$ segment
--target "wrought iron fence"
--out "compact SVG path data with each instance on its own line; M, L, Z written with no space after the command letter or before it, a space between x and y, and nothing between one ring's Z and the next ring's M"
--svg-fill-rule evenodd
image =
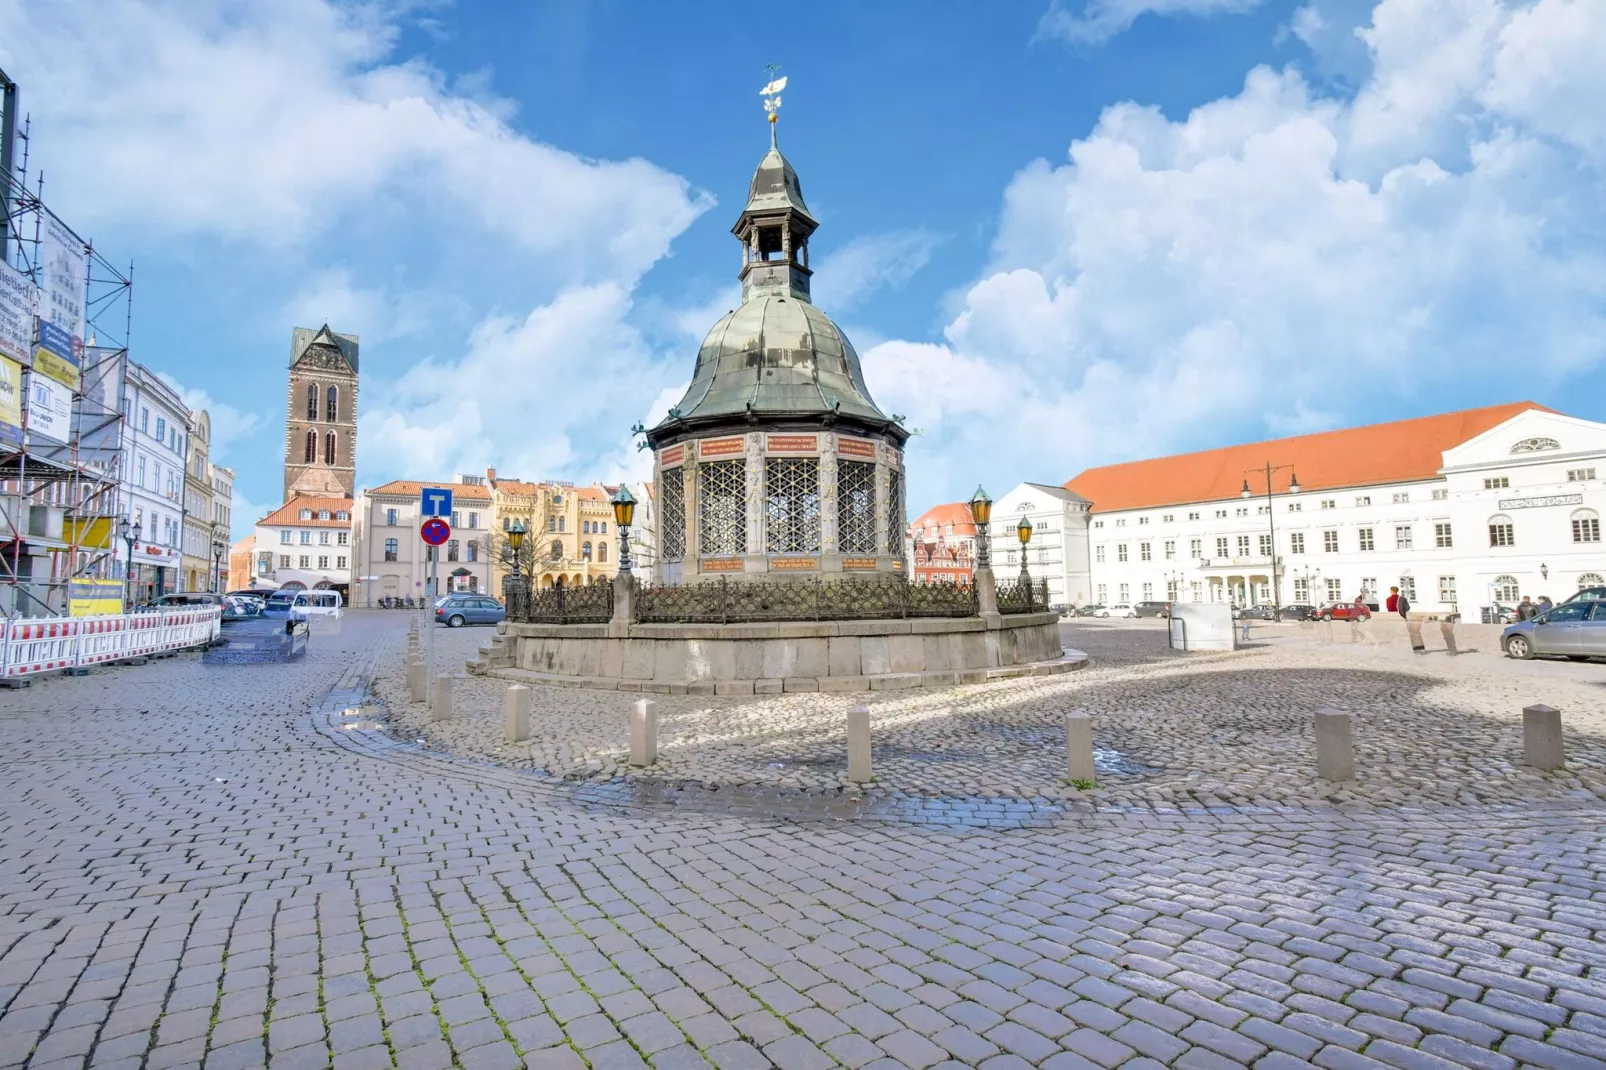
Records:
M534 591L515 588L507 590L507 619L518 622L571 624L609 622L613 614L613 587L610 582L589 585L561 586Z
M1018 581L997 584L997 603L1000 614L1015 614L1046 611L1049 606L1047 580L1023 583Z
M968 617L977 612L973 588L944 582L916 584L900 580L822 579L763 582L734 582L724 578L699 584L639 586L636 596L636 620L645 623L727 623L788 620L797 621L896 619L919 617Z

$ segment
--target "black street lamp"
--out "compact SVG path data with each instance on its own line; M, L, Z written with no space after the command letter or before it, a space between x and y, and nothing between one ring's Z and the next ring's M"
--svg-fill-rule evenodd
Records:
M221 561L226 548L220 528L214 526L212 548L214 564L211 587L212 593L218 593L221 585Z
M1273 466L1269 462L1261 469L1252 469L1245 472L1263 473L1266 480L1266 495L1270 540L1270 583L1272 590L1274 605L1274 620L1280 620L1280 592L1278 578L1272 480L1273 473L1285 468L1292 469L1293 465L1283 465ZM1301 489L1296 475L1291 472L1288 493L1297 494ZM1247 478L1244 482L1239 496L1246 501L1253 496Z
M611 500L619 533L620 548L619 553L619 574L629 576L632 566L629 550L629 531L636 503L627 486L622 484Z
M133 590L132 583L134 574L133 547L140 537L142 530L140 522L136 521L131 525L126 516L120 521L119 533L125 542L127 552L125 570L125 611L131 612L133 608Z
M1028 545L1033 531L1033 527L1029 519L1023 516L1018 523L1016 532L1021 548L1021 582L1029 587L1030 582L1027 563L1028 551Z
M527 529L521 519L515 518L508 529L507 538L510 550L508 557L513 569L516 589L522 587L524 583L521 555L520 551L525 537L527 533Z
M970 509L977 532L977 569L990 568L990 553L988 535L992 501L979 484L969 503Z

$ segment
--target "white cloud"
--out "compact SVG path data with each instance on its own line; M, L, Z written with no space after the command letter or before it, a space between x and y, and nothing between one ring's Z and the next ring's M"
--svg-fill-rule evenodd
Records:
M469 313L463 300L437 291L408 291L397 294L382 286L364 287L355 281L349 268L337 267L321 271L279 311L273 326L278 329L287 321L296 325L314 327L327 323L340 332L359 335L365 345L408 336L424 331L441 316L460 317Z
M107 217L143 221L167 233L191 231L286 245L332 227L348 210L391 210L419 227L480 225L536 254L560 258L573 274L630 278L647 268L710 201L679 178L643 160L592 161L524 137L507 124L513 107L473 79L452 90L440 72L419 61L391 57L399 30L395 5L340 5L327 0L250 0L218 5L174 0L8 0L0 5L0 56L8 73L27 84L39 152L79 165L52 170L53 202L84 224Z
M1058 38L1076 44L1098 44L1125 31L1143 14L1204 16L1220 13L1240 13L1257 7L1263 0L1086 0L1080 12L1068 11L1061 0L1054 0L1040 19L1037 32L1040 37Z
M811 291L815 303L833 315L853 309L878 290L899 288L929 262L932 253L941 240L937 234L926 229L916 228L864 235L854 239L823 256L814 267Z
M1039 161L1018 173L1007 191L991 269L970 287L940 346L887 341L865 353L866 371L878 402L926 429L911 449L917 502L966 491L979 475L1002 486L1020 479L1062 481L1088 465L1264 431L1276 433L1345 421L1404 397L1420 412L1444 409L1447 397L1511 401L1599 365L1606 356L1606 256L1602 252L1600 113L1583 106L1602 76L1579 45L1606 31L1606 5L1544 0L1529 7L1484 0L1383 0L1365 34L1375 68L1352 102L1322 98L1293 69L1251 71L1241 93L1197 108L1178 122L1134 103L1112 106L1058 168Z
M269 422L267 413L244 411L215 398L206 390L184 386L168 373L162 372L158 376L180 394L183 403L193 412L205 410L209 418L211 430L209 458L212 463L231 467L239 443L254 434Z

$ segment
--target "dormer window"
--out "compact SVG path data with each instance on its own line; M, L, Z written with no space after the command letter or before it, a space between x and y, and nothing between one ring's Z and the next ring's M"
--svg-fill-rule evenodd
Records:
M328 521L330 518L330 511L326 509L321 511L320 509L318 519L321 521Z
M299 511L299 519L304 520L310 520L312 516L312 510L304 508Z

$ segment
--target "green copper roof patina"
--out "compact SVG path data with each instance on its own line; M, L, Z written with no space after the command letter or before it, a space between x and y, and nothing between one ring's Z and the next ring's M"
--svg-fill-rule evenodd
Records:
M795 169L773 143L752 177L748 201L732 232L743 242L743 303L714 324L701 345L690 387L665 420L645 433L654 449L687 436L759 424L789 428L845 425L845 429L890 436L901 444L909 433L875 406L866 386L857 353L839 327L811 302L807 242L818 224L808 210Z

